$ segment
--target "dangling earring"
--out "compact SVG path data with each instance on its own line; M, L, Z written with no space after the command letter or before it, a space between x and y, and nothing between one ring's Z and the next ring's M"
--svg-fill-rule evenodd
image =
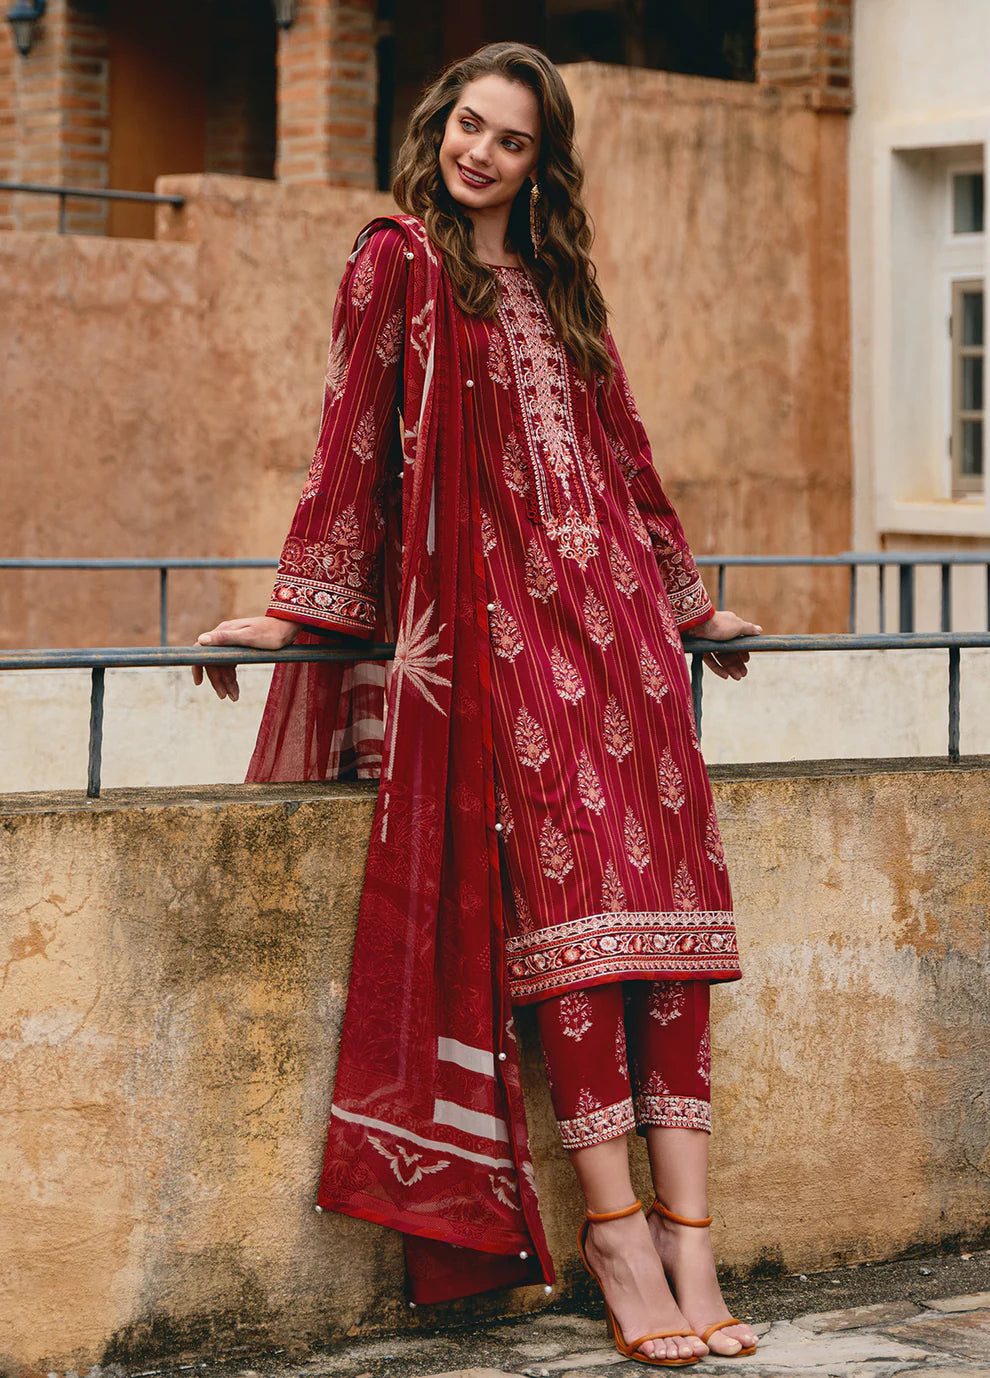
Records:
M531 187L529 213L531 238L535 257L539 259L543 238L539 224L538 205L540 198L539 186L534 182Z

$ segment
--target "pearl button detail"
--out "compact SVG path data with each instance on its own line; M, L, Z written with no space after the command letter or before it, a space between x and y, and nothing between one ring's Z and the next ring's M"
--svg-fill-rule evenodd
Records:
M504 825L500 822L496 822L494 826L496 832L502 832Z
M528 1259L529 1256L527 1251L523 1250L524 1251L520 1251L519 1256L520 1259L524 1260Z
M553 1291L553 1287L550 1285L545 1285L543 1290L546 1296L551 1295Z
M316 1205L314 1208L317 1213L323 1213L323 1209L320 1205Z
M474 384L474 380L470 378L466 380L465 385L468 388L473 388Z
M507 1054L503 1051L498 1052L498 1060L503 1063L507 1058Z
M413 260L415 256L414 251L406 251L405 256L407 260Z
M492 612L495 610L495 603L490 601L487 605L487 611Z

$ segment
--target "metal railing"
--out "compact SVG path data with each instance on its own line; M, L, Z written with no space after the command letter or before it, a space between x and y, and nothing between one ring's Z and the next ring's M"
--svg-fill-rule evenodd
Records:
M846 552L835 556L698 556L695 563L701 568L715 568L717 572L716 607L726 607L726 573L729 568L821 567L849 568L848 632L855 633L858 608L858 570L865 568L877 568L878 626L881 633L886 632L886 570L894 567L898 572L898 627L901 632L914 631L916 615L916 568L937 566L940 571L940 631L951 631L952 605L952 571L957 566L983 566L985 571L986 625L990 631L990 553L932 552L863 553Z
M19 192L43 195L55 195L59 197L58 234L66 233L66 198L76 198L107 201L142 202L156 204L168 204L180 209L186 203L183 196L134 191L126 191L4 181L0 181L0 192Z
M359 647L289 647L280 651L260 651L247 648L157 647L0 651L0 670L90 669L91 683L87 796L98 799L101 786L105 674L107 669L130 668L276 664L280 662L313 662L393 659L394 644L371 644ZM881 633L871 634L758 636L718 643L685 636L684 653L690 657L692 697L699 741L702 727L702 689L704 654L712 650L742 649L751 652L796 652L943 649L948 650L948 761L960 760L960 650L990 647L990 631L967 633Z
M701 569L716 569L715 606L725 608L729 569L819 568L849 569L847 631L855 634L860 601L860 570L877 569L877 623L880 634L887 631L887 569L897 570L898 610L897 623L899 632L913 632L916 625L917 593L917 568L937 567L940 573L939 630L947 633L952 630L953 570L958 567L983 566L986 603L985 624L990 631L990 551L977 553L943 552L862 553L848 552L833 556L742 555L698 556L695 561ZM151 557L147 558L62 558L0 557L0 570L155 571L158 575L159 645L168 646L169 574L177 570L214 570L277 569L277 560L270 558Z

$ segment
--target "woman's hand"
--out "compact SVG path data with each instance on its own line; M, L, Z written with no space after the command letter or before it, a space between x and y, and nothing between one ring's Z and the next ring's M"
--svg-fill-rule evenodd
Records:
M742 636L760 635L763 627L744 620L733 612L726 610L715 611L708 620L689 629L686 635L713 641L727 641ZM724 679L740 680L747 675L748 652L736 650L705 652L704 661L715 674Z
M198 637L198 644L204 646L244 646L258 649L279 650L293 643L303 629L303 624L268 616L223 621L210 631L205 632ZM239 694L236 665L225 664L205 667L198 665L191 667L193 680L196 685L202 684L204 667L210 683L219 698L237 701Z

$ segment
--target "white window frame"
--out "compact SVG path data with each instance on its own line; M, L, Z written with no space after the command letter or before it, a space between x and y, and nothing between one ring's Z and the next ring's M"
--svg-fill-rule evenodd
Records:
M952 349L948 331L954 281L990 278L990 235L952 233L952 176L959 171L983 171L986 185L987 149L990 145L990 116L881 127L875 134L873 172L873 329L871 379L871 446L873 457L875 522L878 533L931 535L953 537L990 536L990 499L987 489L964 494L954 490L949 440L952 426ZM931 291L915 293L907 329L897 286L911 280L914 262L927 265ZM927 209L928 223L906 226L904 196L929 197L938 182L943 192ZM928 178L924 191L911 190L912 167L928 168L918 176L917 188Z

